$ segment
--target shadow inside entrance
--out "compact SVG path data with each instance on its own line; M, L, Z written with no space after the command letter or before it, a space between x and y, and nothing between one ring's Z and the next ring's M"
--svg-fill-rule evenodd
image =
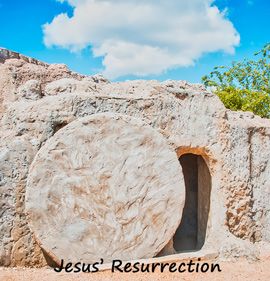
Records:
M189 251L200 250L204 244L205 240L208 220L210 206L211 184L211 176L207 165L201 156L193 154L183 154L179 160L183 170L186 192L186 199L181 222L173 238L174 249L178 252L185 252Z

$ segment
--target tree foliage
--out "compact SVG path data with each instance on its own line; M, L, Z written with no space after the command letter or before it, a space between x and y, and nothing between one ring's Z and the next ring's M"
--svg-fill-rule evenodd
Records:
M203 77L202 80L205 86L213 88L215 93L216 93L227 108L234 110L251 111L262 117L270 118L270 43L267 43L262 50L254 54L254 60L245 60L241 62L233 62L230 67L220 66L215 68L209 75Z

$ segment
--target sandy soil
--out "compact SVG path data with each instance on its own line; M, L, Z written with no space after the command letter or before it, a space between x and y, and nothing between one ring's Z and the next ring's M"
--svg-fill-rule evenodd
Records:
M261 280L266 281L270 280L270 259L265 261L251 263L247 261L227 262L219 263L222 270L222 272L207 273L171 273L167 272L163 273L113 273L110 271L104 271L96 273L57 273L52 270L54 269L20 269L0 268L0 281L23 281L27 280L36 281L73 281L77 280L86 281L101 281L99 280L109 281L113 280L117 281L121 280L126 281L130 281L134 280L139 281L151 281L186 280L196 280L201 281L208 280L232 281L237 280L241 281L243 280L254 281Z

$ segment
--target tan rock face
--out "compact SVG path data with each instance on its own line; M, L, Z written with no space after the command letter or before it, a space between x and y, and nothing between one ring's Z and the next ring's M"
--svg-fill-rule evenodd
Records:
M59 131L50 139L46 143L35 157L29 172L26 195L26 210L29 214L29 220L30 226L43 249L56 260L94 262L102 258L107 262L116 259L128 260L132 259L153 257L165 246L174 233L180 221L185 199L185 189L182 171L175 152L169 146L163 136L139 120L128 116L109 114L96 114L78 120L71 123Z

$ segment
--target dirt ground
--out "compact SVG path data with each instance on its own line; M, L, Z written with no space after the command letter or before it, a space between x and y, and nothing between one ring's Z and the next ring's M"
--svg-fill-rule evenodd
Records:
M232 281L236 280L243 281L241 280L255 281L259 280L268 281L270 280L270 259L265 261L253 262L244 261L230 262L219 262L222 272L206 273L171 273L167 272L161 273L113 273L110 271L103 271L96 273L57 273L52 269L20 269L0 268L0 281L52 281L73 281L77 280L84 281L115 281L130 281L134 280L139 281L158 281L181 280L196 280L201 281L208 280Z

